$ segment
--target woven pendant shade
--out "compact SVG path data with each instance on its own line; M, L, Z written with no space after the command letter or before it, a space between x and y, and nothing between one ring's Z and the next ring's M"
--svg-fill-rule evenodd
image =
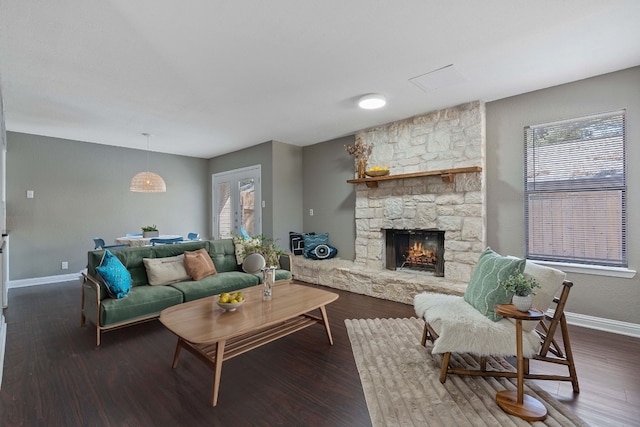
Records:
M133 177L130 183L130 191L135 192L145 192L149 193L166 192L166 185L162 177L155 173L151 172L140 172Z
M134 192L155 193L166 192L166 184L162 177L155 173L148 171L149 165L149 139L150 135L146 133L141 134L147 138L147 171L137 173L132 179L130 183L130 191Z

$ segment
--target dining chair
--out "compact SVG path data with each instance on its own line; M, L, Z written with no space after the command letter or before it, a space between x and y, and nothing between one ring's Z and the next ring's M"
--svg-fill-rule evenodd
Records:
M128 233L124 236L127 237L141 237L144 235L141 233Z
M152 246L160 245L173 244L180 243L184 241L183 237L177 237L175 238L151 238L150 242Z
M105 249L110 249L125 248L129 246L125 245L105 245L104 239L95 237L93 239L95 245L94 250Z
M191 232L187 235L188 240L199 240L199 233Z

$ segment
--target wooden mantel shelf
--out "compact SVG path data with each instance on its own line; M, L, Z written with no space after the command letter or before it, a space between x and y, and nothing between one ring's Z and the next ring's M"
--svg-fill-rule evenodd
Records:
M478 166L473 166L471 167L458 168L423 172L411 173L395 175L389 175L378 177L373 177L353 179L347 180L347 183L351 183L355 184L360 183L365 183L368 188L378 188L378 181L383 181L405 179L433 176L440 176L444 182L453 182L456 174L467 173L481 172L482 168Z

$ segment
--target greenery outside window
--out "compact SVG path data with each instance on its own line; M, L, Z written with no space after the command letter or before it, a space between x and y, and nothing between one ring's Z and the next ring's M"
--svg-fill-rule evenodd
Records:
M557 122L525 127L525 199L526 257L535 260L619 267L627 267L626 187L625 110Z

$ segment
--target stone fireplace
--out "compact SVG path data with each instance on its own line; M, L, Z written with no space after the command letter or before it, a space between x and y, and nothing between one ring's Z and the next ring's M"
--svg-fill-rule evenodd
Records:
M410 303L415 294L427 290L457 294L463 293L479 256L486 246L485 167L485 108L482 102L477 101L357 132L356 137L373 147L368 166L389 166L391 174L373 185L369 182L355 182L355 261L334 260L330 263L307 264L304 259L297 267L298 259L294 260L294 276L303 280L382 298ZM438 230L444 237L441 256L442 270L428 275L417 269L388 270L387 263L390 257L397 258L397 253L389 254L388 230ZM474 171L452 175L446 171L466 168Z

